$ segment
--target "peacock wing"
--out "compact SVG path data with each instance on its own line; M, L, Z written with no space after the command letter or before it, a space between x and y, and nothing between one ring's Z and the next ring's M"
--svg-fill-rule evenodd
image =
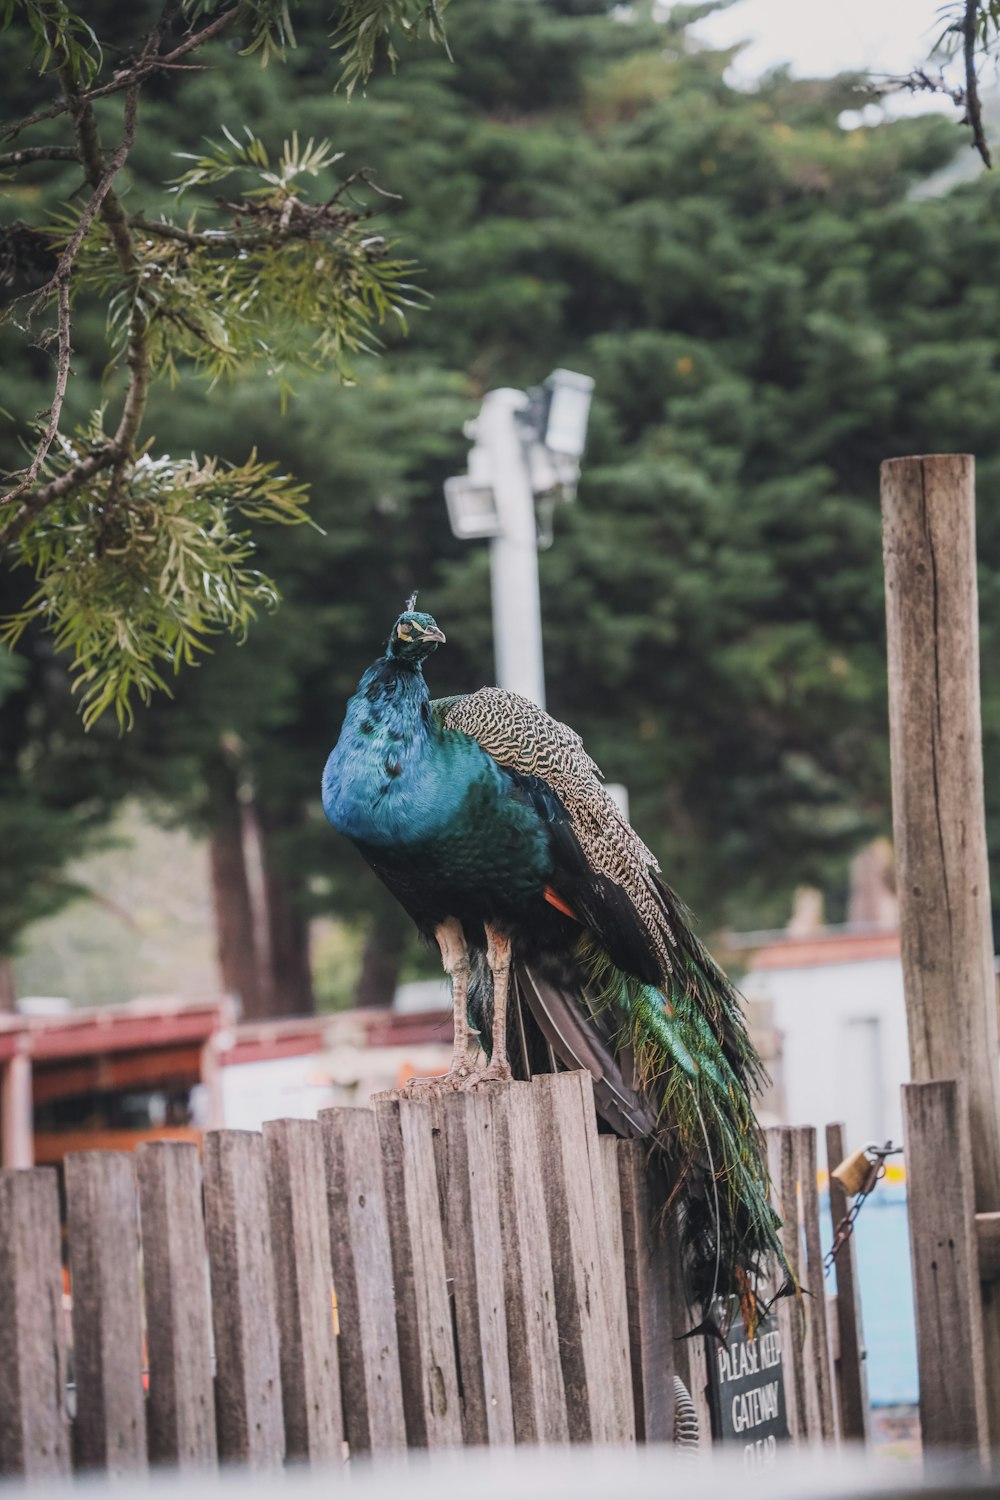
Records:
M667 897L655 858L629 824L601 782L601 772L586 751L579 735L522 695L489 686L471 694L432 703L431 709L442 728L468 734L502 767L552 790L565 812L569 835L579 848L588 868L608 897L608 916L616 905L630 927L637 920L660 977L672 973L677 939ZM600 899L585 900L587 922L599 932L602 928ZM622 912L622 896L632 911Z

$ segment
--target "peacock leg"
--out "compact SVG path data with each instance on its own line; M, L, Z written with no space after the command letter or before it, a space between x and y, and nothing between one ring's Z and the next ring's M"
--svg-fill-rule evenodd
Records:
M413 1078L409 1080L403 1092L411 1097L445 1088L456 1088L473 1074L473 1058L478 1045L478 1034L469 1026L467 1013L470 964L465 936L460 921L452 918L440 924L434 932L441 953L443 968L452 981L454 1036L451 1064L446 1074L432 1078Z
M488 924L486 928L487 946L487 959L493 982L492 1052L490 1061L486 1068L474 1073L462 1087L470 1090L484 1082L509 1082L513 1078L506 1047L506 1016L511 964L511 939Z

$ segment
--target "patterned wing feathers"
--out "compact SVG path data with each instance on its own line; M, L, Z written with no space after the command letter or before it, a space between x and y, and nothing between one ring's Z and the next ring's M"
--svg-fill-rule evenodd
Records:
M666 976L673 972L677 941L656 875L660 869L653 855L635 833L601 783L601 772L584 748L580 735L522 696L499 688L486 688L442 704L441 722L446 729L462 732L475 739L499 765L546 782L563 802L589 866L597 874L608 878L629 896Z

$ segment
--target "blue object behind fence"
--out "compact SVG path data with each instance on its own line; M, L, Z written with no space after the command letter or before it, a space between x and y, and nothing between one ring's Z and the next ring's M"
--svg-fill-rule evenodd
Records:
M855 1229L870 1403L874 1406L914 1404L918 1401L917 1362L905 1185L881 1182L859 1215ZM828 1250L832 1239L828 1192L821 1199L821 1232L824 1255Z

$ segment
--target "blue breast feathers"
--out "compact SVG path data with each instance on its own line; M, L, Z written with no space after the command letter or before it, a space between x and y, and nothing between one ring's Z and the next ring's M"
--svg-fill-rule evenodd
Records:
M381 660L366 672L348 706L340 737L325 766L322 788L323 808L330 823L345 836L366 844L389 848L419 842L446 826L457 813L472 784L484 780L500 782L501 774L493 761L468 737L440 730L429 713L427 688L422 674Z

